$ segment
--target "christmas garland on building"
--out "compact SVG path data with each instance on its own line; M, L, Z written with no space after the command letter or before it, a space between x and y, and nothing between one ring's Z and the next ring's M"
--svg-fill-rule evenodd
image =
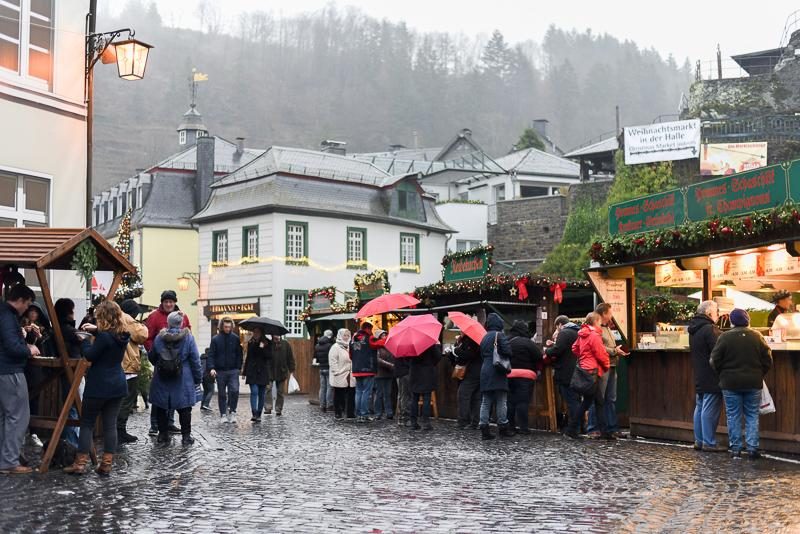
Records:
M322 296L326 298L332 302L335 300L335 296L336 290L335 286L327 286L325 287L317 288L309 290L308 295L308 299L309 301L313 300L315 296Z
M490 266L494 264L492 258L494 247L491 245L485 245L465 251L452 252L445 255L440 264L445 267L454 260L470 257L484 253L486 253Z
M354 275L354 287L357 293L361 292L362 288L382 281L384 293L391 293L391 284L390 284L387 270L379 269L372 272Z
M767 241L775 241L781 238L800 238L800 208L796 203L790 202L771 210L738 217L716 217L709 220L696 222L686 222L679 226L647 233L607 237L594 243L590 250L590 258L604 265L614 265L679 254L710 252L731 247L742 247Z
M589 282L580 280L566 281L533 273L516 274L504 273L495 275L490 274L477 279L449 282L440 281L426 286L419 287L414 290L413 295L427 305L434 299L438 297L452 295L474 295L497 294L515 296L520 300L527 300L528 288L548 288L555 294L560 290L568 288L590 288Z
M694 316L696 308L694 304L678 302L664 295L651 295L637 302L636 313L639 320L646 320L669 323L683 322L687 322Z

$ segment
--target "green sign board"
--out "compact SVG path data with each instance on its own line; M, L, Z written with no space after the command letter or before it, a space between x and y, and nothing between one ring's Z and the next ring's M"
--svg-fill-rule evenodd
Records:
M694 221L700 221L716 217L730 217L773 208L781 205L788 199L788 192L786 167L778 164L702 182L688 187L686 197L688 219Z
M800 202L800 160L795 160L789 164L788 171L789 193L789 198L795 202Z
M635 233L642 233L677 226L684 222L685 214L683 192L678 189L615 204L609 207L609 234L614 235L619 235Z
M367 285L361 286L358 291L358 296L359 300L364 301L371 300L385 294L384 284L383 280L379 280Z
M446 265L444 271L444 281L449 282L460 281L484 277L489 271L490 265L489 256L489 252L485 250L481 250L474 253L450 259Z
M329 298L323 295L314 295L311 304L311 308L313 312L318 313L323 312L327 312L331 311L332 302Z

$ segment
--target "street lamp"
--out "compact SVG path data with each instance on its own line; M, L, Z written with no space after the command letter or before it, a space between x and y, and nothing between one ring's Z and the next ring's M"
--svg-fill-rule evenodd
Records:
M93 222L92 213L92 193L93 177L92 173L93 151L93 89L94 67L99 59L105 64L116 62L120 79L137 80L143 78L149 51L153 47L134 38L135 31L129 28L96 34L96 22L97 0L90 0L89 12L86 17L85 70L85 102L87 106L87 151L86 174L87 201L86 212L86 226L91 227ZM127 33L127 39L119 41L117 40L123 33Z
M181 277L177 278L178 289L181 291L187 291L190 286L190 281L194 281L194 282L199 288L199 273L184 272Z

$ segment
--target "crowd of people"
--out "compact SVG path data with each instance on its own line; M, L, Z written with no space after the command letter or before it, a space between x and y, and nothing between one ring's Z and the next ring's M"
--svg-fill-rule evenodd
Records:
M354 333L344 328L326 332L316 341L313 363L320 372L319 406L322 412L333 412L334 421L353 420L361 425L386 418L414 430L433 430L431 422L433 393L437 390L440 360L446 358L453 367L452 377L458 380L458 429L478 429L483 440L495 439L490 423L495 422L501 437L530 433L528 416L537 378L548 364L554 368L554 381L569 413L562 431L570 438L590 437L609 440L619 437L616 414L617 364L627 354L612 333L612 306L602 303L578 325L565 316L555 318L556 331L540 350L526 322L516 320L506 334L503 318L492 312L484 319L486 333L475 340L463 333L445 351L438 342L414 357L396 357L387 346L387 332L364 321ZM251 422L258 425L264 415L282 416L286 383L297 368L291 346L281 335L268 334L264 326L254 326L244 348L231 318L223 318L209 346L201 356L188 317L179 310L175 291L163 291L160 306L141 323L139 305L133 300L101 302L76 326L74 301L59 298L54 307L69 358L85 358L91 363L81 392L82 408L79 429L67 428L63 439L76 448L75 460L63 470L75 475L86 473L97 419L102 420L103 452L95 472L109 476L118 446L139 439L128 432L127 421L136 404L149 363L153 370L146 397L151 405L150 432L159 444L169 444L171 434L181 434L183 446L192 446L192 408L199 402L203 411L210 411L215 386L221 423L236 423L241 375L250 389ZM749 326L747 311L736 309L728 317L733 328L723 333L718 329L719 313L714 301L702 302L688 328L696 387L696 405L694 417L695 449L708 452L724 451L715 440L723 401L728 419L729 451L738 459L744 446L751 458L758 458L758 419L763 377L771 366L771 353L763 337ZM29 398L29 382L41 379L29 365L30 357L54 351L53 330L46 313L34 303L35 293L22 283L10 288L0 309L0 474L31 473L20 453L36 403ZM63 377L62 390L70 389ZM70 418L78 418L74 406Z

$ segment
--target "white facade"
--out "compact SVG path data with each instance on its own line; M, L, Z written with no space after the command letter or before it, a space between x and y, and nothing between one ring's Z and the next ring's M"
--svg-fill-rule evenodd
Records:
M4 4L4 22L0 27L0 115L3 126L0 136L0 226L42 226L76 228L85 226L86 186L86 108L84 104L84 46L85 16L88 5L85 1L71 0L45 2L21 1ZM84 294L76 275L70 272L54 272L51 279L54 297L72 297L81 307ZM28 276L27 282L34 287L39 284Z
M387 269L393 292L408 292L419 286L432 283L441 279L441 260L446 248L446 235L413 227L377 222L318 216L278 213L271 213L215 222L199 223L200 306L213 306L258 303L259 313L282 321L289 328L299 326L292 321L301 305L305 306L308 291L317 287L335 286L339 292L352 292L354 275L380 269ZM418 239L418 270L401 268L401 240L403 235L408 240ZM212 322L201 313L196 331L201 350L209 344L212 333ZM360 269L348 267L348 255L360 250L355 237L366 254L366 267ZM247 255L252 249L253 233L245 233L244 228L258 230L258 261ZM300 245L308 261L287 261L287 251L294 255ZM304 228L304 241L300 242L296 233L299 228ZM287 236L293 234L291 246L287 248ZM214 266L224 262L226 253L227 266ZM343 301L343 295L337 294L337 301ZM295 333L303 335L302 325Z
M477 204L453 202L449 203L437 204L437 211L440 217L448 226L458 229L458 233L453 234L447 245L448 252L467 250L487 244L487 232L488 204Z

